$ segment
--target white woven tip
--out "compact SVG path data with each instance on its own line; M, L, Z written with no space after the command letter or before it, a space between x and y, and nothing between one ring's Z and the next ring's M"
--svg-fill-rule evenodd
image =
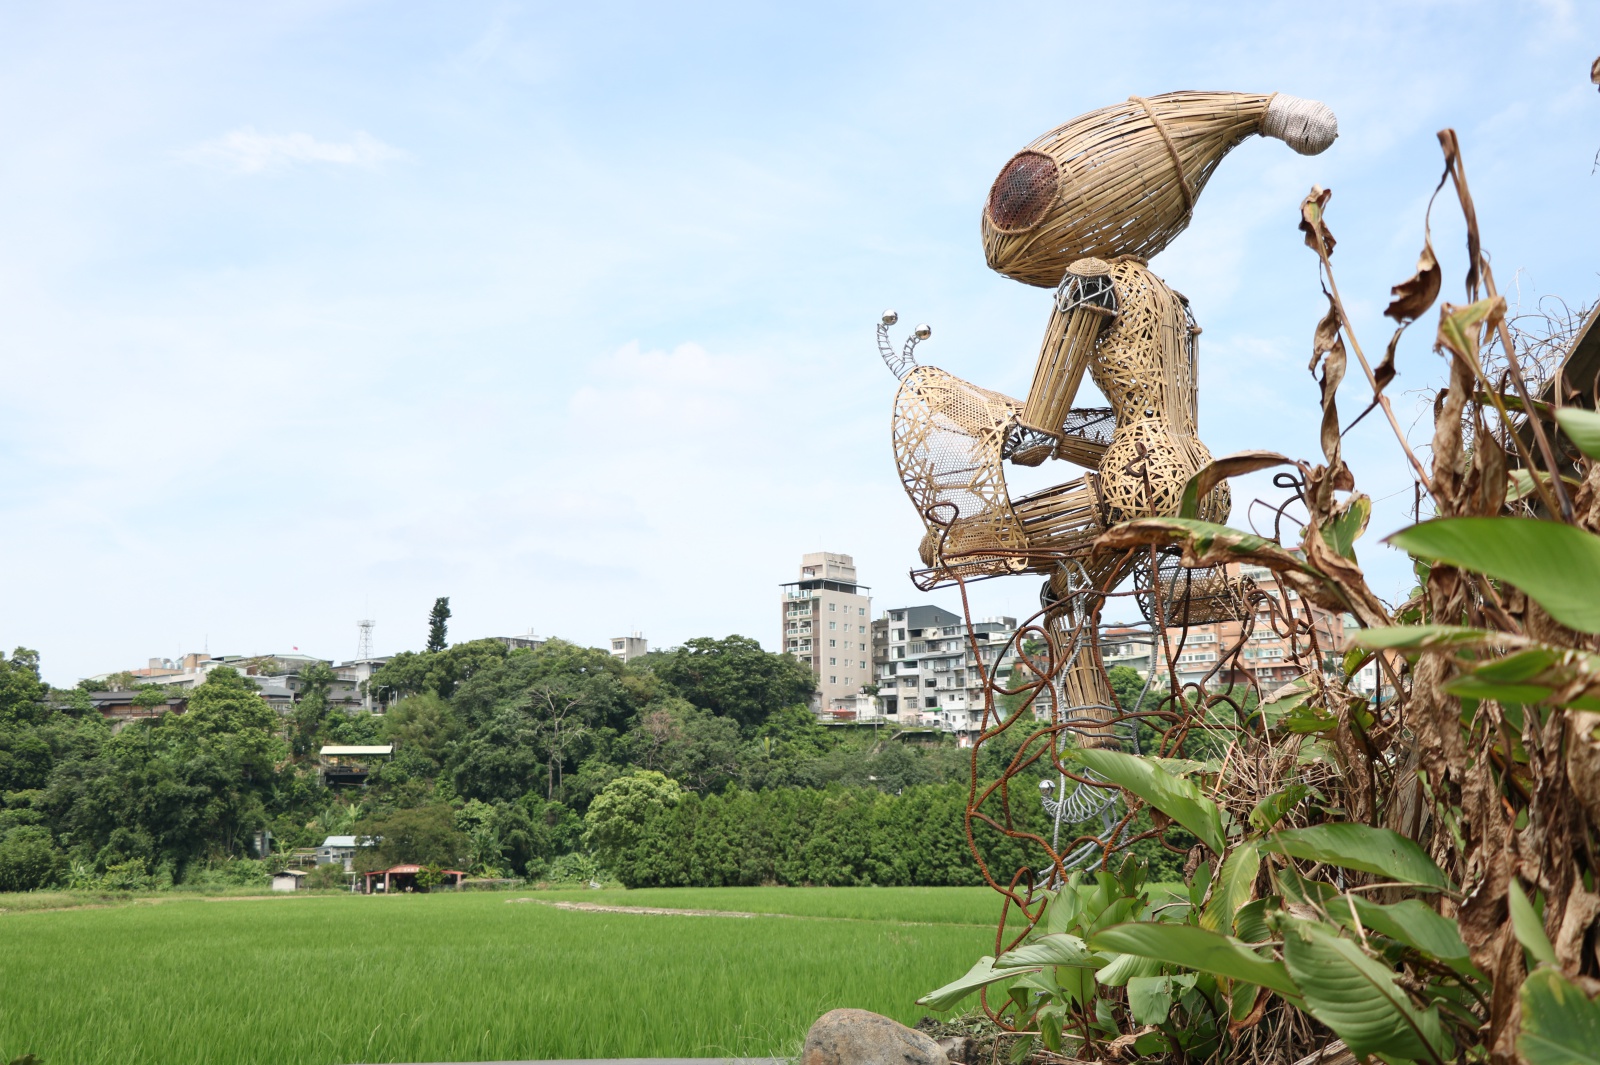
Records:
M1298 153L1305 155L1316 155L1326 150L1338 138L1337 118L1328 106L1318 101L1296 97L1279 93L1272 98L1262 121L1260 132L1264 136L1282 140Z

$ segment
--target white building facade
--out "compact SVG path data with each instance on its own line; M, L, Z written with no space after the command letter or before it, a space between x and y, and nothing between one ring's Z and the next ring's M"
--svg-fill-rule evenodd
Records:
M994 617L975 622L969 634L961 616L934 605L890 609L874 622L874 670L880 713L904 727L930 726L955 735L966 745L981 728L985 705L985 677L1007 679L1015 663L1017 650L1014 639L1017 626L1015 618Z

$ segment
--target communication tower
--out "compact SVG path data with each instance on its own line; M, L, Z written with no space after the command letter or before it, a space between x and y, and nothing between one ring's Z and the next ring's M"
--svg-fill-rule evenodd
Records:
M372 618L358 621L360 633L356 661L366 660L373 657L372 633L376 622Z

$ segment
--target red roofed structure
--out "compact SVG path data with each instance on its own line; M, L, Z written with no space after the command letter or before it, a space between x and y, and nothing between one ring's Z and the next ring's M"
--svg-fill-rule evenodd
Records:
M371 871L364 874L364 893L382 893L424 891L431 889L417 885L417 876L424 872L426 867L414 864L399 864L388 869ZM466 874L458 870L438 870L446 878L445 883L458 889ZM377 878L382 878L381 883L377 882Z

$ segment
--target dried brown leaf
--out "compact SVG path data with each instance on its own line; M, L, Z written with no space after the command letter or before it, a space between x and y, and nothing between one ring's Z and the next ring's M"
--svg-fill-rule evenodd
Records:
M1415 321L1432 306L1440 291L1442 272L1431 245L1431 240L1426 238L1414 275L1391 289L1391 302L1384 311L1385 315L1403 324Z
M1331 197L1331 190L1325 190L1315 184L1301 206L1301 221L1298 228L1305 234L1305 243L1311 249L1331 258L1336 242L1324 220L1325 205Z
M1590 77L1593 84L1600 86L1600 57L1597 57L1591 67Z
M1314 374L1320 361L1322 365L1322 373L1319 381L1323 414L1321 430L1321 446L1330 467L1336 471L1342 465L1339 455L1339 427L1335 396L1346 370L1347 356L1340 330L1341 322L1337 307L1330 295L1328 311L1318 324L1314 333L1313 354L1309 367Z

